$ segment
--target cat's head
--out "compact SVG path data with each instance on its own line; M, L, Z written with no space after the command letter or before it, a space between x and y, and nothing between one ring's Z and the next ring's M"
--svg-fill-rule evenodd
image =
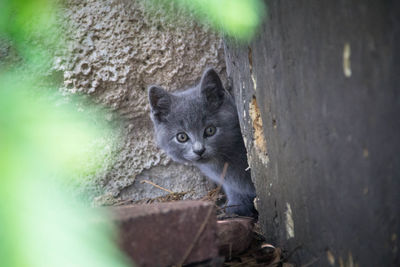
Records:
M151 110L151 117L154 124L156 138L158 146L162 149L174 160L183 163L188 163L197 164L206 163L218 157L230 156L223 154L228 154L236 144L237 140L241 138L236 109L233 101L230 95L224 89L217 73L212 69L207 69L204 73L199 84L192 88L182 91L173 93L169 93L159 86L150 86L148 91Z

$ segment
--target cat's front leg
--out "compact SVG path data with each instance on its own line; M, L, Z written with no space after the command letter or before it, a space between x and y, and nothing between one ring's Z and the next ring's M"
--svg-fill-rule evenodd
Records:
M224 209L227 214L236 214L240 216L244 216L256 218L258 217L258 212L255 210L253 201L255 196L251 194L243 193L233 189L231 187L227 186L223 186L223 188L227 197L227 202Z

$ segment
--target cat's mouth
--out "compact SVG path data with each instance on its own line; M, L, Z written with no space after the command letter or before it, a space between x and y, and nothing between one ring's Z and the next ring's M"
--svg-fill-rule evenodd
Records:
M192 158L192 161L197 162L204 162L208 161L208 157L207 157L203 155L202 156L198 156L194 158Z

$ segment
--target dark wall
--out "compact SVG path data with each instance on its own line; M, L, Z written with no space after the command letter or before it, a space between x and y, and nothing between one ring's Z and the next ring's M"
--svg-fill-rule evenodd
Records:
M230 40L226 40L226 54L228 74L232 79L253 177L259 198L257 205L260 213L260 220L268 240L287 250L286 255L294 251L289 261L314 266L400 266L400 31L400 1L300 0L268 1L268 17L257 38L247 46L239 45ZM261 135L257 126L262 122ZM260 113L262 120L257 121Z

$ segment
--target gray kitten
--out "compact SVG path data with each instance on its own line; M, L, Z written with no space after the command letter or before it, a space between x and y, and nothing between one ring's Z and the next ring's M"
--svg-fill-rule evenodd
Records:
M225 91L218 75L213 69L206 69L198 85L184 91L169 93L158 86L150 86L148 91L151 110L151 117L154 124L156 138L158 146L166 152L174 161L193 165L197 167L209 178L217 183L221 183L221 175L223 171L224 164L228 162L228 167L222 186L227 196L228 201L226 211L229 215L233 213L243 216L257 217L257 212L252 204L255 197L255 189L250 176L250 171L246 171L248 166L246 152L241 133L235 103L230 94Z

